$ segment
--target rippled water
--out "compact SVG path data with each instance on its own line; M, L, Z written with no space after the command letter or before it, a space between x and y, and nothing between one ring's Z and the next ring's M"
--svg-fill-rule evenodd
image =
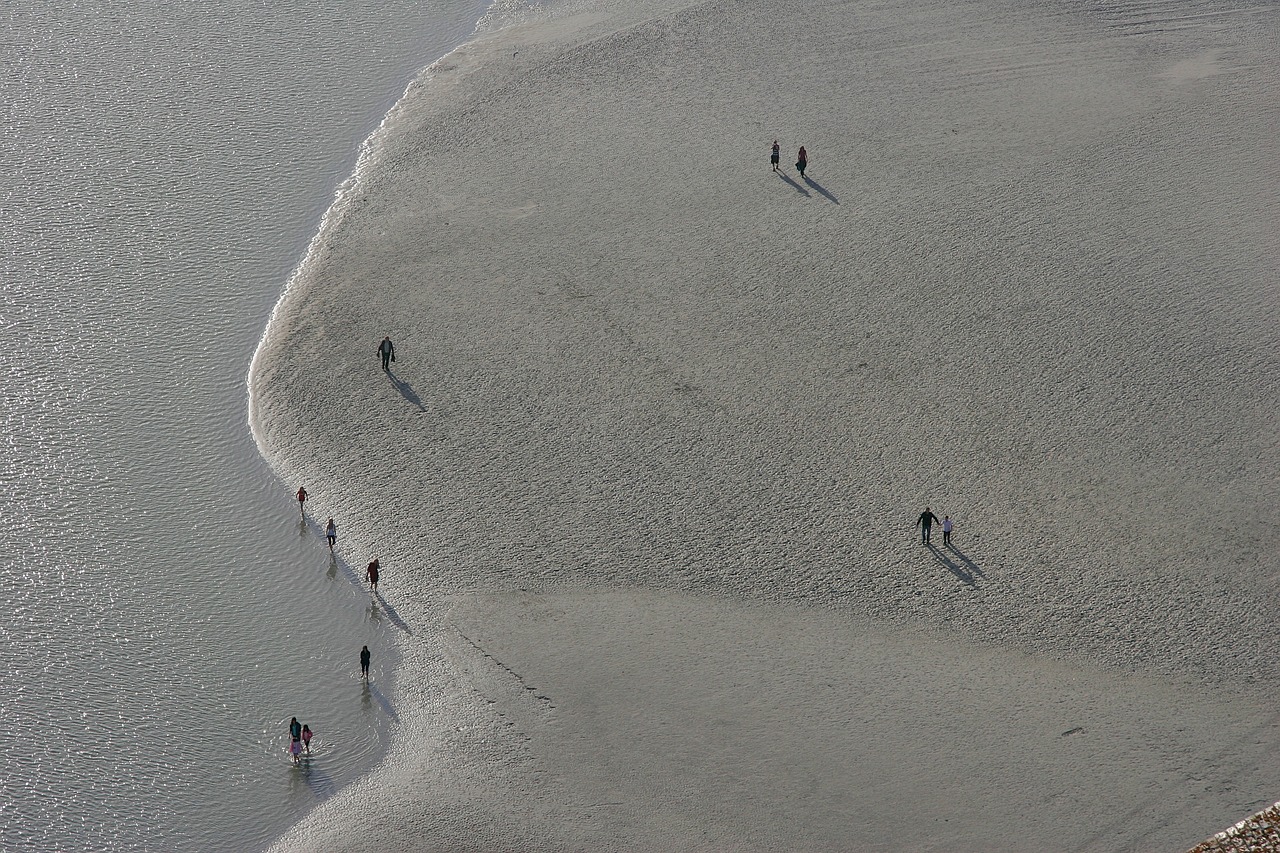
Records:
M0 538L0 632L6 664L0 670L0 848L30 850L236 850L261 848L318 801L373 766L393 715L389 645L396 615L373 603L352 569L368 556L342 549L332 561L315 522L301 524L291 491L264 466L246 428L245 371L271 306L366 137L417 70L467 35L484 5L473 0L385 0L357 7L335 2L224 3L178 8L157 2L57 5L15 0L3 15L4 178L0 178L0 328L0 378L6 535ZM292 713L317 729L316 756L296 770L283 754L285 722ZM358 649L375 648L374 683L365 691L356 675Z

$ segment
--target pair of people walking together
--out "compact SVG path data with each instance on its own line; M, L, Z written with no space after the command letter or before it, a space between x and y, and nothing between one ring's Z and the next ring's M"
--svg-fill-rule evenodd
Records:
M932 525L940 521L934 513L926 506L924 510L917 519L916 526L921 529L922 544L927 545L931 542ZM951 543L951 536L954 525L949 516L944 516L940 523L943 533L943 545L948 548Z
M312 731L308 725L300 724L296 717L292 717L289 726L291 740L289 750L292 759L295 764L299 763L302 752L311 753L310 746L313 735Z
M803 179L806 170L808 162L806 147L801 146L798 153L797 160L795 166ZM780 154L780 146L777 140L774 140L771 149L770 159L773 172L779 170Z

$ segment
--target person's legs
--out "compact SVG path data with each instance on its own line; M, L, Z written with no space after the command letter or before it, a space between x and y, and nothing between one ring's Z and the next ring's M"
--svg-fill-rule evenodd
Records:
M922 525L922 544L929 544L931 531L929 524L924 524L926 525Z

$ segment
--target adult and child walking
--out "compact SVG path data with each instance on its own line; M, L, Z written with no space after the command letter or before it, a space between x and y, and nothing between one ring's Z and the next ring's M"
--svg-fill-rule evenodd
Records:
M289 750L294 764L299 763L303 750L308 756L311 752L310 748L313 733L309 725L300 724L296 717L291 717L289 728L291 740Z
M922 540L921 544L928 545L931 541L932 524L939 522L939 518L926 506L914 525L921 529ZM943 534L943 547L950 547L952 530L955 525L948 515L941 518L941 527Z
M805 173L808 163L808 157L806 148L802 145L799 149L795 166L802 178L805 178ZM778 140L775 139L771 147L770 159L771 165L773 171L779 171L780 153L780 146Z

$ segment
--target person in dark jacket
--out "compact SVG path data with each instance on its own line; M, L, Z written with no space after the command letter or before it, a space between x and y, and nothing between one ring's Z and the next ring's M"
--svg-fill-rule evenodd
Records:
M927 506L917 519L916 526L921 527L922 539L922 544L929 544L931 533L931 525L939 520L930 510Z

